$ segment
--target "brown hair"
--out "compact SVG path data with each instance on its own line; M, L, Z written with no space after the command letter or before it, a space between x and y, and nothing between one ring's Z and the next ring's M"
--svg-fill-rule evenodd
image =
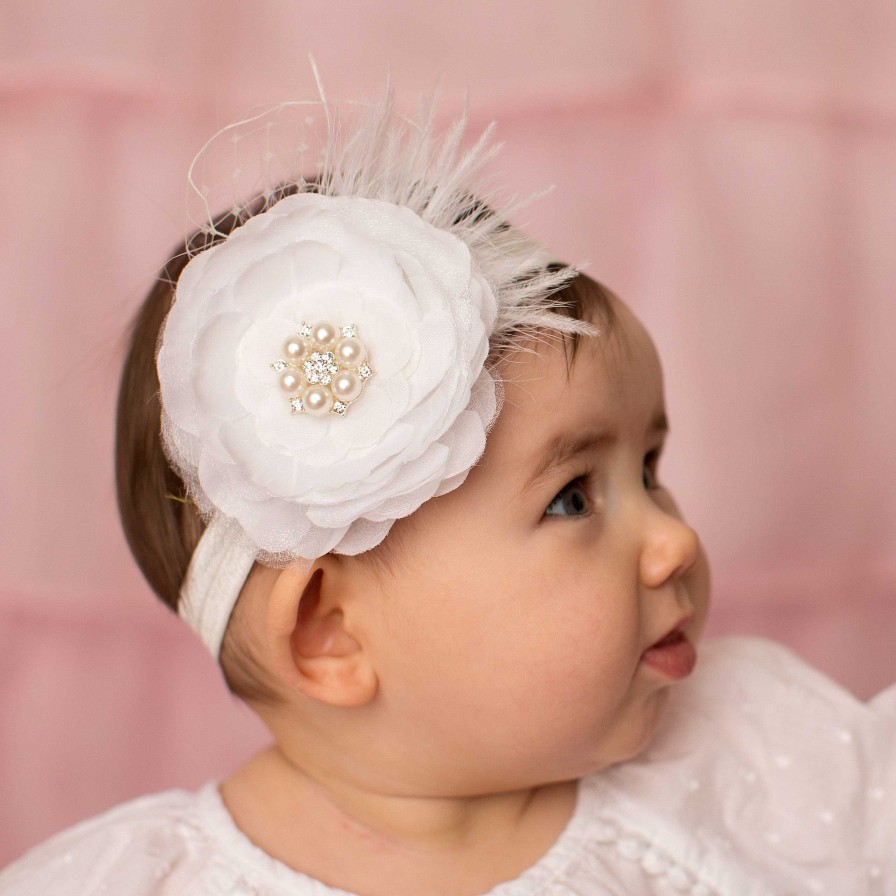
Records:
M166 605L177 611L180 590L193 552L206 526L188 496L183 482L170 466L162 449L160 391L155 356L160 331L173 300L175 284L191 256L223 240L237 226L300 188L287 185L245 207L239 214L228 213L216 219L213 236L199 230L187 239L184 250L176 252L162 268L156 282L136 314L127 333L127 348L117 401L115 457L118 508L129 547L148 584ZM242 699L266 702L277 700L271 684L265 682L262 666L254 657L250 645L239 639L238 626L228 626L219 660L229 689ZM550 299L563 302L559 312L580 320L595 316L606 326L612 325L613 313L606 289L581 273ZM409 530L406 524L396 528L381 544L359 556L383 572L390 570ZM575 335L563 338L569 367L574 361L580 339ZM314 190L314 184L305 184L303 189ZM499 359L491 357L488 364L495 364Z
M135 315L127 333L127 348L117 398L115 457L117 501L125 537L136 562L151 588L167 606L177 613L180 591L193 553L206 526L193 502L188 498L183 481L171 467L162 449L160 387L156 365L156 351L161 328L171 307L178 278L192 255L221 241L245 219L262 212L284 196L297 191L296 186L286 186L267 199L259 198L238 215L228 213L216 218L213 236L198 230L187 239L182 250L173 254L162 268L150 292ZM228 626L220 652L220 663L228 688L242 699L269 702L276 698L270 686L264 684L261 667L246 644L234 644L238 626Z

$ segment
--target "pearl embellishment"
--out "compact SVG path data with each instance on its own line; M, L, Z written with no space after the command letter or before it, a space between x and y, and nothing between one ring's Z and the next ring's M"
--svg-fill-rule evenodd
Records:
M358 367L366 358L366 350L362 343L356 338L345 338L340 341L336 348L336 357L339 362L349 367Z
M331 382L331 387L335 396L345 401L354 401L361 393L362 387L362 383L359 377L355 374L347 370L339 373Z
M286 359L290 361L301 362L306 358L310 350L310 345L307 339L294 337L288 340L284 346L284 355Z
M280 376L280 384L282 389L286 392L291 394L296 392L305 385L299 372L291 368L285 368Z
M283 345L283 356L270 365L279 375L280 388L287 394L293 413L303 412L313 416L322 417L332 412L340 416L344 415L351 403L359 398L366 382L375 372L369 367L367 347L357 337L357 330L354 324L338 327L327 321L319 321L313 325L303 322L298 333L288 338Z
M302 394L302 400L304 411L315 416L322 416L330 411L334 402L333 396L329 389L321 385L312 385Z
M331 346L335 341L337 337L337 332L336 327L327 322L320 322L312 326L311 334L312 338L320 347L327 348Z

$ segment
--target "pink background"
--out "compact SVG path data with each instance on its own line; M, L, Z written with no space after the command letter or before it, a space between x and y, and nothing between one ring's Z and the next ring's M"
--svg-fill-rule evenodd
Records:
M314 95L306 53L313 51L334 98L373 97L390 65L405 110L444 73L444 111L457 112L464 88L471 87L474 130L498 119L503 182L521 192L557 185L521 222L571 261L581 261L632 304L651 328L665 360L673 434L664 473L708 547L715 571L715 631L764 632L788 643L864 697L893 678L896 649L896 350L896 7L887 0L667 0L578 0L291 3L286 0L128 0L28 0L0 11L0 246L3 286L0 656L0 864L66 824L148 790L190 785L224 774L264 740L249 712L229 698L202 646L151 596L127 553L113 504L113 416L124 329L161 263L184 231L185 171L204 139L255 104Z

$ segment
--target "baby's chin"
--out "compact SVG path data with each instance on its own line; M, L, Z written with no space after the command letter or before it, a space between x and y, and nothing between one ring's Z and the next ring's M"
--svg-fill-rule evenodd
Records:
M655 741L666 717L671 687L667 686L658 689L648 697L649 706L645 707L643 719L637 728L631 732L623 744L620 744L611 761L605 763L593 771L599 771L603 768L634 760L646 752Z

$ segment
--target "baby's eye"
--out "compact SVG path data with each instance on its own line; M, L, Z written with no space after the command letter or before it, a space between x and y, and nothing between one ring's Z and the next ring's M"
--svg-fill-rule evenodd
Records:
M590 512L590 500L585 487L586 477L581 476L566 484L557 494L545 510L545 516L587 516Z
M651 451L646 456L644 460L642 478L645 489L649 491L660 488L658 477L659 451Z

